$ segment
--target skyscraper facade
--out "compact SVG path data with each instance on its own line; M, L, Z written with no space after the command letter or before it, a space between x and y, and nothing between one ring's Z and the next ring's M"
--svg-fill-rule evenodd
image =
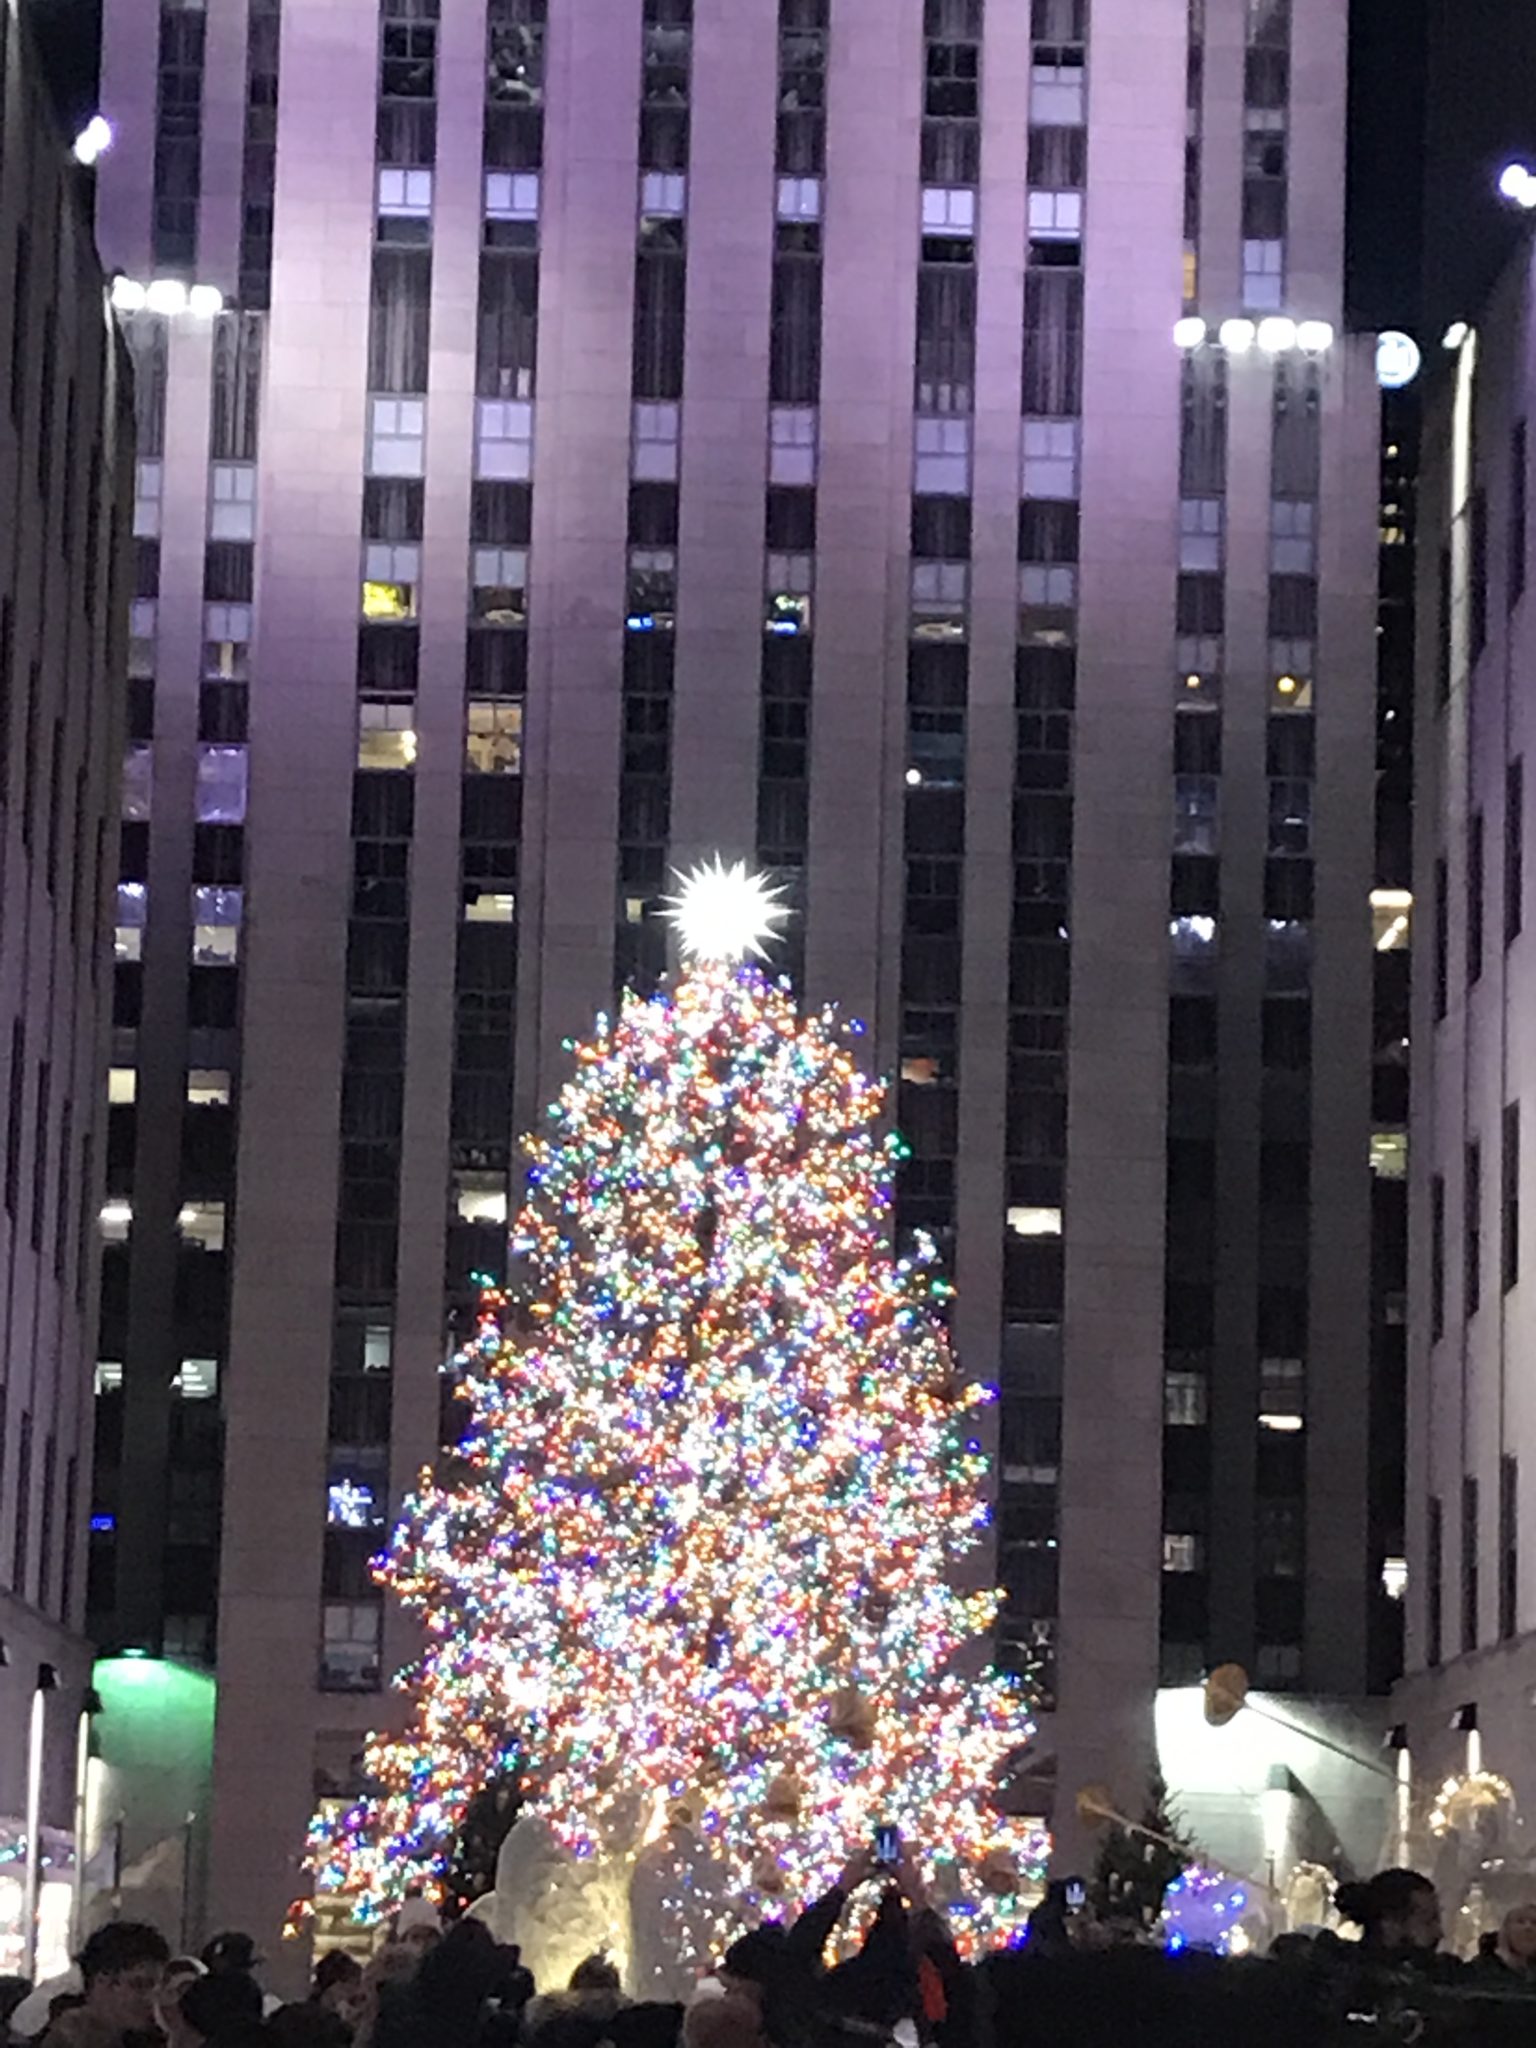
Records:
M1326 0L247 0L218 8L108 0L102 90L123 136L101 199L102 244L130 282L195 285L185 315L133 312L144 456L132 762L144 814L126 829L119 1066L131 1071L108 1294L117 1525L95 1577L108 1638L216 1652L220 1691L209 1915L267 1930L288 1899L314 1783L339 1785L409 1642L367 1575L393 1502L438 1441L445 1361L483 1273L503 1271L514 1147L560 1078L563 1039L668 965L657 905L672 872L718 850L783 878L798 915L782 961L806 995L862 1016L909 1143L898 1222L933 1232L959 1283L954 1328L969 1370L997 1380L1002 1657L1038 1673L1065 1853L1079 1784L1141 1796L1156 1688L1235 1658L1266 1685L1359 1694L1367 1683L1370 968L1377 421L1370 346L1342 337L1345 5Z
M117 799L131 431L128 364L117 340L91 238L88 196L47 103L30 40L14 8L0 9L0 1645L0 1836L13 1854L26 1811L29 1756L41 1765L44 1825L71 1829L76 1722L90 1667L83 1626L98 1284L97 1225L106 1141L105 1040L111 969L104 947ZM0 1917L0 1952L12 1969L23 1956L19 1918ZM41 1679L40 1744L28 1739Z

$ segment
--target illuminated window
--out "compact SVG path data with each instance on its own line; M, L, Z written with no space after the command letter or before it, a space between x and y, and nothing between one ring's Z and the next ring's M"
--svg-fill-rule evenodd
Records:
M206 966L231 966L238 960L240 928L243 916L243 892L242 888L217 885L198 885L192 891L193 933L192 957L195 964Z
M163 468L161 461L143 460L136 464L134 513L132 531L135 538L156 539L160 533Z
M429 219L432 211L433 175L430 168L405 169L381 167L378 172L378 211L381 216Z
M1406 1596L1409 1577L1407 1559L1401 1556L1389 1556L1383 1559L1381 1574L1382 1589L1386 1596L1395 1601L1402 1601Z
M147 886L140 882L119 882L117 886L114 953L118 962L134 962L141 959L144 926L147 920Z
M631 548L629 554L626 605L626 627L631 632L670 631L675 623L677 592L675 550L668 548Z
M681 171L646 171L641 174L640 189L640 211L642 216L661 217L680 217L686 212L687 176Z
M522 548L475 547L471 556L471 612L474 617L488 624L503 626L521 626L527 621L528 550Z
M422 398L374 397L370 402L367 475L381 477L421 477L424 473L425 403Z
M150 820L152 801L153 750L147 742L125 746L123 761L121 815L123 822L140 822Z
M108 1104L120 1106L133 1104L136 1100L137 1071L134 1066L114 1066L109 1068L108 1085Z
M1204 1568L1203 1543L1198 1535L1190 1533L1165 1533L1162 1540L1162 1569L1165 1573L1176 1574L1198 1573Z
M1305 1360L1293 1357L1268 1357L1260 1361L1259 1426L1272 1431L1295 1434L1305 1427Z
M773 553L766 558L766 598L765 630L772 634L793 635L809 632L811 624L811 596L814 580L814 557L807 553Z
M227 1070L200 1069L194 1068L188 1071L186 1086L186 1103L191 1106L227 1106L231 1100L231 1076Z
M1032 240L1056 241L1077 240L1082 234L1083 193L1075 190L1032 190L1028 199L1028 233Z
M454 1212L458 1220L465 1223L505 1225L508 1213L507 1181L504 1173L459 1169L452 1176L452 1197Z
M1372 1173L1379 1178L1393 1180L1406 1179L1407 1167L1408 1141L1406 1130L1398 1129L1373 1130L1370 1141L1370 1161Z
M420 570L420 550L415 544L369 542L364 548L361 599L361 615L368 620L406 620L416 617L416 592Z
M1164 1374L1164 1423L1170 1427L1203 1427L1208 1419L1208 1383L1205 1373L1186 1370L1171 1370Z
M913 487L915 493L954 496L966 495L970 487L971 424L967 418L920 416L915 420L914 435L915 458Z
M359 707L358 768L368 770L391 770L408 769L415 763L417 749L413 699L396 700L362 699Z
M132 1225L133 1212L131 1203L124 1198L110 1197L103 1204L99 1213L100 1236L104 1243L123 1243L127 1241Z
M99 1394L119 1391L122 1385L123 1373L122 1362L117 1360L99 1360L96 1366L94 1380L94 1393Z
M196 816L200 823L239 824L245 821L248 789L248 751L245 747L216 744L200 744L197 751L196 778Z
M469 895L465 901L463 915L466 922L512 924L515 920L516 895L481 890Z
M1062 61L1039 61L1032 66L1029 114L1030 124L1036 128L1081 127L1085 118L1084 92L1085 74L1080 51L1062 50L1051 54Z
M212 1399L217 1395L219 1375L218 1361L213 1358L182 1358L179 1371L173 1381L173 1388L183 1399L192 1400Z
M1079 494L1078 468L1080 423L1075 419L1026 419L1022 427L1021 497L1059 501L1076 499Z
M488 171L485 175L485 213L489 220L536 221L539 213L540 181L538 171L509 172L503 171Z
M769 482L774 485L803 486L814 484L816 477L818 430L818 414L815 406L775 405L770 408ZM675 452L674 465L667 475L676 477ZM637 465L636 476L642 474Z
M178 1215L178 1232L183 1242L205 1251L218 1252L225 1248L226 1205L223 1200L191 1200L183 1204Z
M1408 947L1411 943L1413 898L1411 892L1405 890L1379 889L1371 893L1373 944L1379 953Z
M364 1529L379 1525L383 1520L372 1487L347 1479L331 1482L327 1489L327 1521L331 1526L355 1529Z
M370 1373L389 1372L392 1364L392 1328L388 1325L365 1325L363 1344L363 1370Z
M821 183L818 177L782 177L778 180L777 195L777 218L782 221L815 222L821 218Z
M516 699L470 699L466 707L466 768L469 772L518 774L521 770L522 702Z
M1024 1238L1056 1238L1062 1234L1062 1210L1056 1207L1030 1206L1010 1206L1006 1213L1007 1228L1012 1234Z
M529 400L477 400L476 425L476 478L527 481L532 473L533 407Z

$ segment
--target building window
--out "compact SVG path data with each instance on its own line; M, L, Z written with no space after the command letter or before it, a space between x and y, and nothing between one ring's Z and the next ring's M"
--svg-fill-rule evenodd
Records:
M1499 1563L1499 1640L1512 1641L1518 1632L1518 1461L1514 1455L1506 1454L1500 1460Z
M158 460L141 460L136 464L134 509L132 533L135 538L155 539L160 535L163 477L163 463Z
M1430 1196L1431 1245L1430 1250L1430 1333L1432 1341L1443 1339L1445 1328L1445 1189L1443 1176L1435 1175L1431 1179Z
M518 699L469 699L466 705L466 736L465 769L471 773L519 774L521 769L523 706Z
M1273 1687L1293 1686L1302 1676L1302 1651L1300 1646L1295 1644L1260 1643L1257 1648L1255 1675L1261 1684Z
M1170 1370L1164 1374L1164 1424L1169 1427L1202 1427L1208 1422L1208 1378L1202 1371Z
M1460 1550L1461 1576L1461 1649L1463 1654L1474 1654L1479 1644L1480 1610L1479 1545L1479 1483L1474 1476L1466 1475L1462 1480Z
M1187 573L1219 573L1222 565L1224 518L1224 502L1219 498L1185 498L1180 503L1180 569Z
M147 922L147 886L141 882L119 882L117 886L114 955L117 963L131 963L141 959L144 928Z
M136 1102L137 1069L132 1066L114 1066L109 1069L108 1080L108 1101L111 1106L130 1106Z
M255 501L256 473L254 465L218 462L212 465L209 518L209 535L213 540L252 541L255 534Z
M1504 827L1504 942L1507 947L1520 935L1523 922L1523 759L1516 759L1506 765Z
M216 1106L229 1106L232 1098L231 1087L231 1076L228 1070L192 1068L187 1073L185 1096L187 1104L193 1107Z
M381 167L378 172L377 207L380 217L430 220L433 201L433 171L429 168L408 169Z
M817 177L784 177L779 179L777 189L776 215L778 220L788 222L818 222L821 217L821 180Z
M1433 985L1433 1013L1436 1021L1442 1021L1447 1017L1449 984L1448 966L1449 954L1449 878L1447 860L1442 856L1436 859L1434 870Z
M485 175L484 200L486 219L496 221L536 222L539 216L540 200L540 177L537 171L513 172L488 170Z
M481 399L476 404L476 474L477 479L528 480L532 472L533 406L527 401Z
M1483 813L1477 812L1468 820L1467 841L1466 910L1467 936L1466 978L1469 986L1477 984L1483 969L1483 935L1485 904L1485 834Z
M914 631L963 633L969 586L969 563L964 561L945 562L916 560L911 563L911 594Z
M1085 121L1085 75L1082 50L1063 49L1044 61L1038 61L1032 66L1029 117L1031 127L1079 128Z
M1442 1501L1437 1497L1431 1497L1427 1504L1426 1531L1427 1565L1426 1634L1426 1662L1432 1668L1440 1666L1443 1656L1444 1557L1444 1526Z
M418 398L375 397L371 400L369 441L367 461L368 474L377 477L422 477L424 473L425 400Z
M914 493L922 494L964 496L970 489L971 424L969 419L952 417L919 417L915 423Z
M417 750L413 698L386 699L365 697L359 701L358 769L388 771L409 769L414 765Z
M769 483L783 486L810 486L816 481L818 418L816 406L774 405L769 410ZM673 480L676 476L676 453L675 408L667 408L674 413L672 464L666 475ZM639 466L639 444L637 438L637 477L643 474Z
M207 1252L222 1252L225 1248L226 1209L223 1200L194 1199L184 1202L178 1214L177 1229L182 1243Z
M243 890L237 887L200 885L193 889L193 937L192 958L195 965L218 967L234 965L238 958L240 929L243 912Z
M1189 854L1213 856L1219 852L1219 812L1220 782L1216 776L1182 774L1175 777L1175 817L1173 851L1177 854Z
M1082 237L1083 195L1079 190L1034 190L1029 193L1027 226L1031 241L1074 241Z
M1053 500L1074 500L1079 496L1078 463L1080 423L1077 419L1025 419L1022 432L1021 497Z
M1500 1246L1501 1288L1506 1293L1518 1283L1520 1271L1521 1120L1519 1102L1505 1105L1502 1122L1501 1177L1501 1241Z
M1272 1432L1293 1434L1300 1432L1305 1426L1306 1369L1304 1359L1297 1357L1263 1357L1260 1362L1259 1395L1259 1427Z
M471 616L482 624L514 627L526 624L528 554L525 548L475 547L471 553Z
M1468 593L1469 659L1474 664L1486 648L1488 632L1488 511L1486 490L1479 488L1472 493L1469 510L1469 589Z
M246 814L248 787L248 750L241 746L199 745L197 753L196 782L196 814L198 823L243 824Z
M420 570L420 551L414 543L391 543L369 542L364 545L360 607L362 618L373 621L408 620L416 617L416 596Z
M1316 506L1310 499L1277 499L1272 505L1271 550L1271 573L1277 576L1314 576L1316 569Z
M1201 1572L1204 1568L1203 1540L1199 1535L1191 1533L1165 1533L1162 1540L1162 1571L1171 1574L1192 1574Z
M1482 1155L1480 1141L1467 1142L1464 1153L1463 1218L1464 1315L1470 1318L1480 1308L1481 1264Z
M1284 243L1279 240L1244 240L1242 292L1244 308L1250 311L1280 311L1284 292Z
M678 472L679 406L669 403L637 403L633 415L632 474L635 481L676 482Z
M328 1602L324 1605L319 1680L323 1691L374 1691L380 1687L382 1608L378 1602L354 1603Z

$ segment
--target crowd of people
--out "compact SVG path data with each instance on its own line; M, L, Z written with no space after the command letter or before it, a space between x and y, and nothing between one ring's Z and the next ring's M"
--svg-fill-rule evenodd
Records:
M1400 1868L1339 1889L1335 1905L1359 1939L1321 1930L1280 1936L1265 1959L1167 1954L1143 1928L1098 1917L1073 1887L1050 1886L1021 1944L967 1967L909 1858L890 1869L856 1857L833 1889L789 1921L743 1932L686 2005L626 2000L617 1967L603 1954L588 1958L562 1988L537 1987L518 1954L472 1917L444 1926L424 1900L409 1900L367 1962L338 1947L318 1957L308 1997L285 2005L263 1990L255 1944L243 1933L220 1934L197 1957L176 1955L153 1926L118 1920L91 1934L68 1978L36 1986L0 1979L0 2019L12 2048L876 2048L1111 2048L1242 2043L1244 2048L1359 2043L1536 2043L1536 1901L1515 1907L1470 1963L1445 1954L1440 1902L1427 1878ZM868 1889L871 1907L852 1953L827 1961L854 1894Z

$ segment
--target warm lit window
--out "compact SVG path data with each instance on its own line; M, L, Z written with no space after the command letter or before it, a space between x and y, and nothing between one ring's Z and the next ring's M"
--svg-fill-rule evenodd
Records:
M406 620L416 617L416 593L420 570L420 549L414 544L371 542L363 550L363 577L361 589L361 611L364 618L371 620Z
M1407 1172L1408 1140L1406 1130L1400 1129L1374 1129L1370 1139L1370 1162L1372 1173L1380 1179L1405 1180Z
M1412 893L1405 890L1380 889L1372 891L1371 900L1374 947L1380 953L1408 947L1411 943L1411 928L1413 901Z
M523 548L495 547L475 547L471 556L471 610L474 617L488 625L519 626L526 622L527 602L528 552Z
M118 962L133 962L141 959L144 927L147 920L147 886L140 882L121 882L117 885L114 954Z
M248 789L248 751L245 747L202 743L197 750L196 781L196 816L200 823L241 824L245 820Z
M464 1223L505 1225L508 1213L507 1181L504 1173L460 1169L452 1175L452 1198L454 1215Z
M193 889L193 936L192 957L195 964L203 966L231 966L237 962L243 909L243 890L237 886L199 885Z
M114 1066L109 1069L108 1084L108 1100L110 1105L121 1106L132 1105L136 1100L137 1069L131 1066Z
M227 1070L193 1068L188 1071L186 1086L186 1103L191 1106L227 1106L231 1100L231 1076Z
M466 768L469 772L518 774L521 769L523 704L517 699L470 699L466 707Z
M178 1216L178 1232L183 1242L211 1252L221 1252L225 1246L225 1203L221 1200L194 1200L183 1203Z
M1056 1238L1062 1234L1062 1210L1058 1207L1028 1206L1010 1206L1006 1213L1007 1228L1012 1234L1024 1238Z
M131 1229L133 1214L131 1202L121 1197L109 1197L103 1204L99 1213L100 1236L104 1243L123 1243L127 1241Z
M414 727L414 699L388 700L362 699L359 707L358 768L366 770L397 770L410 768L416 760L416 735Z
M463 915L466 922L512 924L515 919L515 896L510 893L500 893L482 890L467 896L464 906Z

